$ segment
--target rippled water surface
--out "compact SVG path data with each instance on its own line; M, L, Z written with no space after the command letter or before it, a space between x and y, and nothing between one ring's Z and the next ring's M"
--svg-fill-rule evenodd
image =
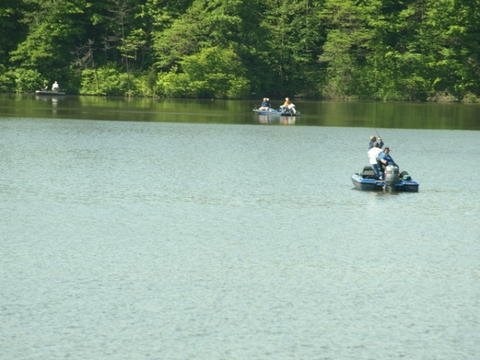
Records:
M420 183L419 194L368 193L354 190L349 177L366 163L366 144L374 128L311 126L281 126L97 121L9 117L0 119L0 346L2 359L430 359L442 360L477 359L480 353L480 194L478 185L480 150L479 131L381 129L396 161Z

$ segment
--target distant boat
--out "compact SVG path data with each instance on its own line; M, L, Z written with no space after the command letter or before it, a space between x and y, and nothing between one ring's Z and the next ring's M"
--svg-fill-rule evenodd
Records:
M66 95L66 93L62 91L46 90L36 90L35 93L35 95L46 96L62 96Z
M265 109L263 108L259 108L257 109L253 109L253 111L259 115L276 116L292 116L292 117L296 116L300 116L300 112L292 110L293 109L283 109L281 108L277 110L278 109L270 108Z

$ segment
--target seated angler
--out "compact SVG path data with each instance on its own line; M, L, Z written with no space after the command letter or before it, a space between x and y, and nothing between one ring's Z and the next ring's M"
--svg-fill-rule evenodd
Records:
M259 110L263 111L267 111L269 110L271 106L270 103L270 99L266 97L265 98L264 97L260 106Z
M390 154L390 149L389 147L385 147L384 150L377 155L377 160L381 166L382 168L382 172L384 172L387 165L392 165L398 166L395 162Z
M291 102L290 98L286 97L284 103L280 106L280 110L283 112L288 111L293 115L297 114L296 113L295 103Z

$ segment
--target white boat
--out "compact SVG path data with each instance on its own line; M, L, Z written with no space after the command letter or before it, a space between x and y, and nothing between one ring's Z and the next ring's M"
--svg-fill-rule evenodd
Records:
M48 96L62 96L66 95L66 93L62 91L46 90L36 90L35 93L35 95Z

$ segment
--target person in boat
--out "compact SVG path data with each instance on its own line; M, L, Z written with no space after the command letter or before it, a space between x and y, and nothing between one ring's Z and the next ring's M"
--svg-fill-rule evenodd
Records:
M369 163L371 166L374 172L376 180L377 179L382 180L382 173L381 169L380 164L377 159L382 151L380 144L377 142L375 142L372 148L368 150L368 155Z
M283 112L287 110L289 110L292 114L296 114L296 111L295 106L288 97L286 97L284 103L280 106L280 110Z
M369 150L374 147L375 142L376 143L380 144L379 145L381 149L384 145L383 141L381 137L372 135L370 138L370 140L368 146L368 150Z
M271 106L270 103L270 99L266 97L264 97L261 104L259 108L259 110L263 111L267 111L269 110Z
M54 91L58 91L60 89L59 85L57 81L55 81L52 85L52 86L51 90Z
M382 152L379 153L377 159L382 169L382 172L384 172L387 165L392 165L398 166L395 162L390 154L390 149L389 147L385 147Z

